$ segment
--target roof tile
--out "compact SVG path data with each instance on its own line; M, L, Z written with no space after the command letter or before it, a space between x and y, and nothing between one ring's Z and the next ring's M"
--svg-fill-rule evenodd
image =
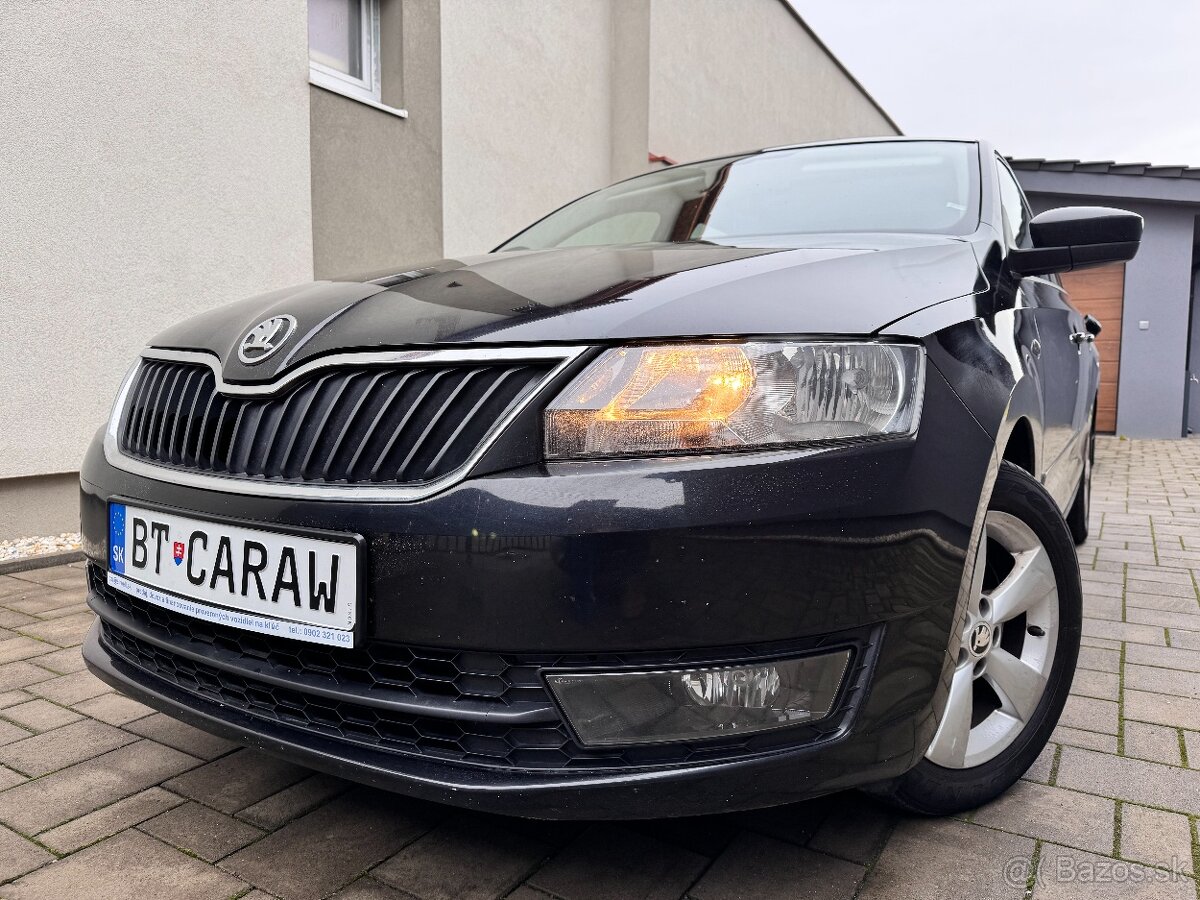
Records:
M1131 175L1169 178L1182 178L1195 179L1200 178L1200 167L1173 165L1155 165L1143 162L1131 163L1118 163L1114 161L1092 161L1034 158L1010 159L1009 163L1014 170L1036 171L1075 172L1095 174Z

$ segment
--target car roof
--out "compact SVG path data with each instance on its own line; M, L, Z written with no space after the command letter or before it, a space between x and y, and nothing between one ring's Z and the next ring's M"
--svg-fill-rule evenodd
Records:
M702 158L672 163L662 168L640 173L614 182L619 183L639 178L657 171L665 171L672 168L701 164L722 160L732 160L743 159L767 153L812 147L820 147L874 143L903 143L928 142L976 144L980 149L981 155L995 151L990 142L975 139L907 136L894 136L847 138L779 145L740 152L725 153Z

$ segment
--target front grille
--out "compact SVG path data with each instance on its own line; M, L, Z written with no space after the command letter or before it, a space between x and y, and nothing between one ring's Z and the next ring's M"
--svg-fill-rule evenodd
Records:
M816 742L837 733L847 722L867 680L870 636L864 634L834 714L822 721L739 738L621 748L585 748L576 743L541 680L541 669L595 666L671 666L750 656L750 648L732 648L720 653L681 652L672 654L508 654L414 647L377 641L356 649L314 647L297 642L260 636L188 618L140 601L108 586L101 569L89 567L92 606L102 615L104 644L123 661L196 697L228 706L251 716L385 751L469 765L529 770L551 770L676 765L748 756L779 748ZM487 712L528 713L526 721L505 722Z
M129 390L118 433L119 449L126 455L157 464L206 473L292 483L363 484L417 484L435 480L461 468L509 410L535 389L552 368L543 364L466 364L412 365L384 368L337 368L319 372L267 398L219 393L212 370L204 365L147 359L143 362Z

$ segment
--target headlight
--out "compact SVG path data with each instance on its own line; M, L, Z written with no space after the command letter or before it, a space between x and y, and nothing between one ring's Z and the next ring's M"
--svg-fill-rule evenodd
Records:
M880 343L746 342L629 347L606 351L568 386L545 413L545 454L551 459L637 455L754 447L913 434L917 427L923 383L924 353L918 346Z

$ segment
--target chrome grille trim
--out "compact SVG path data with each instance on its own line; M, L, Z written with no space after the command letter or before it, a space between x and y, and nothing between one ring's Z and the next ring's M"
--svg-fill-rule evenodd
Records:
M207 352L146 348L126 377L116 399L104 439L105 457L115 468L157 481L228 493L296 499L310 499L400 502L418 500L435 494L461 482L513 420L542 392L543 388L589 348L584 346L429 349L425 350L345 352L313 360L266 384L245 384L225 382L217 356ZM168 398L177 392L184 403L190 379L162 377L155 385L136 378L143 362L154 360L207 366L211 371L217 388L208 401L210 405L221 402L221 395L268 399L311 373L346 367L510 363L556 363L550 371L495 424L463 464L448 474L420 484L332 484L281 482L188 470L132 457L120 450L119 431L134 383L139 385L139 397L166 391ZM156 423L152 414L131 425L137 440L163 446L165 421ZM198 446L203 436L184 433L182 446ZM211 409L198 420L207 423L213 414ZM281 411L276 429L289 410Z

